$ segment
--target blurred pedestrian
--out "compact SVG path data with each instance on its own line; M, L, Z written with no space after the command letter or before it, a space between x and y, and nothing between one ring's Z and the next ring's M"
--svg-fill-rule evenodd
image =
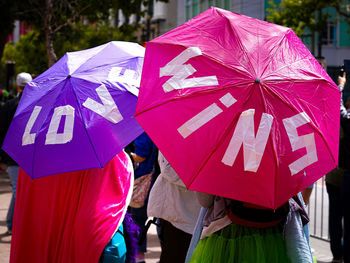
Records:
M17 74L16 81L17 97L14 98L6 102L0 110L0 145L2 145L6 135L8 129L14 116L24 88L26 84L32 80L31 74L24 72ZM16 195L17 183L17 178L19 170L18 164L9 156L2 150L0 150L1 161L7 165L7 171L9 175L11 183L12 189L12 196L6 219L7 229L7 233L10 234L12 233L12 226Z
M268 209L252 204L222 197L198 192L197 197L201 205L208 209L203 222L204 226L202 236L191 258L190 263L238 263L242 262L249 263L275 263L312 263L313 261L309 244L308 232L303 229L308 224L308 217L303 204L298 196L293 197L286 203L276 210Z
M330 172L326 175L326 187L329 199L329 228L330 246L333 257L332 263L339 263L343 262L343 257L344 253L343 246L343 235L344 231L343 226L344 209L345 205L344 200L343 181L344 173L344 169L340 167L336 167L335 169ZM340 132L339 137L341 144L344 136L344 132L342 127L340 127ZM342 79L338 79L338 85L346 85L342 81ZM342 153L340 153L338 158L343 158ZM348 110L349 107L345 105ZM339 88L342 89L342 87Z
M344 170L339 167L337 167L326 175L326 187L328 195L329 201L329 219L328 223L329 227L330 247L333 257L332 263L341 263L343 258L344 251L343 250L343 226L344 206L345 208L344 199L344 194L342 190Z
M5 89L0 89L0 108L4 105L8 98L8 91Z
M187 190L185 185L160 151L158 155L158 160L161 172L154 185L151 190L148 204L147 213L149 217L155 217L159 218L159 233L161 248L161 254L159 263L184 263L185 261L187 251L190 244L193 232L200 209L200 205L197 200L195 192Z
M343 135L340 139L339 165L339 167L344 169L343 178L343 182L340 190L343 197L343 226L344 226L343 233L343 251L344 263L350 263L350 210L348 206L350 199L350 164L349 160L350 156L350 110L345 108L342 100L340 113L341 117L341 127L343 131ZM343 75L338 77L338 86L342 92L346 84L346 72L344 72ZM338 260L334 262L339 262Z
M157 148L148 135L144 131L134 142L134 146L135 152L131 154L134 164L135 169L134 172L134 176L135 180L134 185L134 190L129 207L129 211L133 219L139 228L139 236L138 257L136 261L138 263L145 263L145 254L147 251L147 236L142 240L140 239L142 234L145 230L145 225L148 218L147 215L147 209L148 197L151 186L153 176L155 169L155 164L157 156Z

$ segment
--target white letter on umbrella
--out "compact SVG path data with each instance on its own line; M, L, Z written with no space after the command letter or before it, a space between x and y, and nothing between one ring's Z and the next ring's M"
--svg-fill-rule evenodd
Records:
M243 143L244 161L244 170L247 171L256 172L259 167L261 159L263 155L267 142L270 133L271 127L273 120L273 116L267 113L263 113L256 137L254 135L254 119L255 109L250 109L243 112L240 117L236 126L235 130L228 147L223 157L222 162L227 165L232 166Z
M95 101L90 98L88 98L82 105L89 109L98 114L109 121L115 124L123 120L123 118L121 114L118 109L118 108L109 92L106 87L103 84L97 88L96 91L103 104L100 103Z
M187 121L177 129L180 134L181 134L183 138L186 138L194 132L219 115L219 114L223 112L223 110L215 103L213 103ZM236 99L229 93L227 93L218 100L227 108L231 107L236 101Z
M199 87L206 86L214 86L218 85L218 82L216 76L212 76L195 78L185 79L197 71L194 67L189 64L184 65L189 59L203 54L198 47L189 47L177 56L172 60L165 66L160 69L160 77L167 76L173 76L169 79L162 85L164 92L169 92L175 89L179 89Z
M122 67L112 67L107 78L110 82L122 83L122 84L126 85L129 92L130 92L136 96L138 96L139 92L138 88L140 87L141 75L138 76L137 72L135 70L129 69L125 69L123 75L121 75L121 73L123 69Z
M292 175L296 174L318 160L314 134L312 133L301 136L298 135L297 128L301 126L310 122L309 116L304 112L303 112L289 118L283 119L283 122L293 150L294 151L305 147L307 153L303 156L288 166Z
M64 144L71 141L73 137L74 117L75 110L72 106L68 105L64 106L60 106L55 108L54 111L49 127L48 132L46 136L45 145L52 144ZM66 116L65 120L64 129L63 133L57 134L58 130L61 119L64 115Z
M22 146L32 144L35 142L36 133L32 133L32 135L30 132L40 112L42 108L41 106L35 106L31 115L26 125L24 135L23 133L22 142Z

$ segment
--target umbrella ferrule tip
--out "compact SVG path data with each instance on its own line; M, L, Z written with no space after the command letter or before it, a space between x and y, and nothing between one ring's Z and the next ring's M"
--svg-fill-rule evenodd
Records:
M255 83L260 83L260 79L258 78L256 78L255 81Z

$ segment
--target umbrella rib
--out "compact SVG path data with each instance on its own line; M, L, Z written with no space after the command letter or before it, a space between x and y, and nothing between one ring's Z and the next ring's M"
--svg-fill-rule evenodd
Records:
M94 58L97 54L95 54L85 61L75 69L75 71L70 73L70 75L72 75L78 71L83 65L87 63ZM105 49L111 45L112 45L112 42L110 42L106 44L104 48L99 51L99 53L103 51ZM128 61L130 59L139 58L143 58L140 56L134 56L129 58L121 61L125 62L123 61ZM110 65L108 64L104 64L106 65L101 65L98 67L95 68L103 67L107 65ZM78 73L82 73L85 71L82 71Z
M235 125L235 123L234 119L239 117L238 116L238 114L231 122L226 129L221 138L212 151L208 156L208 157L199 168L196 174L191 181L189 187L197 177L202 169L203 169L213 155L222 144L222 143L229 135L231 131ZM249 100L252 95L252 92L250 92L249 96L247 96L246 100L242 103L245 104L249 101ZM229 87L225 88L227 89L231 88ZM215 91L214 89L213 91Z
M208 94L209 93L214 93L218 92L218 88L216 87L212 87L214 88L209 88L205 90L200 90L196 92L194 92L185 96L180 96L171 98L158 104L151 106L148 108L138 112L136 113L135 111L135 117L140 115L155 108L162 106L166 104L174 101L186 99L190 99L193 97L204 96ZM230 86L225 86L221 88L220 91L223 90L229 89L232 87ZM242 83L241 85L247 84L247 85L252 83L250 81L248 82L247 80L247 83Z
M287 65L285 64L281 67L275 70L274 72L278 72L283 69L287 67L289 67L294 64L299 63L301 61L307 60L308 56L306 53L303 57L297 60L295 60L291 63L287 64ZM271 57L275 57L275 54L282 48L280 44L274 53L274 56ZM264 73L267 68L272 62L271 58L270 61L269 59L270 63L265 67L264 71ZM286 37L286 35L284 35L284 37L279 41L282 42ZM312 73L313 72L308 72L308 74L318 76ZM263 79L267 79L271 74L269 74ZM291 80L290 78L289 81ZM291 29L290 31L292 31ZM299 78L298 80L300 80Z
M258 47L260 47L260 37L261 37L259 33L259 25L258 27L257 25L256 30L257 34L256 32L257 37ZM261 53L259 52L257 52L258 56L257 58L257 62L258 66L257 67L257 71L260 71L260 66L259 68L261 57ZM256 74L260 73L260 74L256 76L259 78L263 75L261 74L263 73L259 72Z
M287 67L291 67L290 66L304 60L307 60L307 56L304 57L294 61L291 63L283 66L275 70L274 72L277 72ZM312 72L308 72L308 74L316 76L318 76L312 73ZM270 76L272 75L270 74L268 75L263 79L267 79ZM289 77L288 81L294 80L290 78ZM299 79L294 79L297 80L301 80ZM284 81L286 81L285 79Z
M80 75L79 74L90 73L90 71L86 70L84 71L80 71L78 74L79 75L74 75L74 76L76 79L87 80L82 76L78 76ZM143 57L132 57L127 59L119 61L116 65L118 65L120 63L126 63L132 60L139 59ZM116 83L118 87L119 88L123 89L133 95L136 95L130 91L130 90L126 88L118 82ZM108 66L112 65L110 64L105 64L94 68L95 70ZM109 80L107 79L106 79L107 81Z
M27 107L23 107L21 112L22 113L32 108L33 104L37 103L40 100L35 100L37 101L33 101L33 103L28 104ZM56 90L54 89L49 90L46 94L42 94L40 95L48 96L53 92ZM56 86L60 84L66 80L65 76L62 80L57 82ZM20 114L20 113L18 114L19 116Z
M232 120L231 123L226 129L224 133L221 138L212 151L208 156L208 157L199 168L195 175L196 176L193 176L191 181L190 182L189 187L190 187L197 177L201 171L205 166L213 155L222 144L223 141L229 136L230 132L233 128L235 125L235 121ZM278 167L277 160L277 153L274 147L274 145L272 145L272 149L275 160L276 167L277 165ZM262 90L260 88L260 94L262 98L264 110L265 109L267 108L265 103L264 102ZM246 104L249 100L252 94L252 91L250 94L243 103L244 104ZM274 192L274 196L276 199L276 189ZM277 172L277 167L275 168L276 172ZM275 184L275 190L276 188L276 182Z
M270 142L273 155L274 159L275 168L275 172L274 179L275 177L274 184L274 205L275 205L277 197L277 180L278 172L277 174L278 168L278 161L277 150L276 152L274 141L271 139L270 138ZM264 111L264 112L268 112L267 111L268 106L265 101L265 97L262 89L260 87L259 92L262 100ZM272 136L271 132L269 136L271 138Z
M285 103L286 101L282 99L280 95L275 92L269 87L266 85L264 85L264 86L269 93L273 95L282 102L286 105L293 111L297 114L301 112L293 106L293 105L289 103ZM322 133L318 128L317 126L312 123L314 122L309 122L308 125L310 125L320 136L324 142L326 146L330 153L331 152L330 147L326 141L325 138ZM334 161L336 161L336 160L332 154L331 155ZM289 82L291 81L287 81L285 82Z
M189 188L190 188L192 184L196 179L198 176L200 172L205 166L213 155L217 150L221 144L221 142L225 140L225 139L233 128L234 124L233 120L222 136L218 144L217 145L211 152L202 164L198 169L194 176L192 178L189 184ZM273 142L271 140L273 155L275 159L275 163L276 167L275 172L275 178L277 178L278 163L277 162L277 153L274 146ZM311 122L310 121L309 125L312 126L321 137L329 151L330 152L331 152L329 147L323 135L317 127ZM274 93L268 86L264 85L264 87L268 90L270 94L275 95L279 100L283 101L281 97ZM274 188L274 197L276 201L277 189L277 181L275 181ZM291 109L297 113L299 113L299 112L296 108L291 106L292 105L287 104ZM177 99L173 99L158 105L163 105L169 102L176 100ZM264 97L261 88L260 91L260 95L262 96L262 100L264 101ZM263 101L265 112L266 112L267 107L265 103ZM250 96L249 96L244 103L248 101ZM333 160L335 160L334 156L332 155Z
M121 62L128 62L130 60L141 58L143 58L138 56L136 57L131 57L124 60L121 60L117 63L119 64ZM98 67L94 67L94 69L98 69L101 68L112 65L110 63L108 64L107 62L107 64L96 66ZM90 72L87 70L78 72L79 74L81 73ZM76 78L82 79L84 78L80 78L79 76L73 76ZM81 66L74 71L76 72ZM91 59L94 57L89 58ZM71 76L73 74L72 72ZM88 61L84 62L85 63Z
M86 134L92 148L100 167L103 167L96 151L93 145L93 143L89 134L87 131L86 123L87 122L83 121L83 124L85 128ZM88 62L89 61L95 57L93 56L92 56L76 69L74 72L77 72L81 66ZM84 117L79 106L78 108L77 106L79 114L82 120L84 120ZM77 104L78 106L79 104L79 102L77 98L77 95L74 89L72 89L73 93L74 93ZM135 57L131 57L122 61L123 62L133 59L135 59ZM100 67L96 67L96 69L99 68L106 66L107 64L103 65L98 66ZM75 79L84 79L77 76L74 76ZM102 50L106 48L110 45L106 45ZM85 71L82 71L78 73L82 73ZM71 75L73 74L72 72Z
M322 140L330 153L332 153L331 149L330 148L330 147L325 139L325 138L318 128L311 122L307 123L312 127L313 127L315 131L319 134L322 139ZM273 145L273 140L271 140L272 148L275 160L275 164L276 168L275 173L275 178L277 179L278 174L277 173L278 170L277 153L275 150L274 143ZM277 196L277 180L276 181L275 179L274 192L274 200L276 200ZM266 85L263 86L268 89L270 92L270 94L276 95L276 93L272 92L272 90ZM293 107L289 104L287 104L291 109L298 113L299 111L294 107ZM278 99L284 102L280 96L276 96ZM335 157L331 154L333 161L336 161ZM263 96L262 92L261 91L261 96Z
M242 50L247 58L247 60L251 68L251 71L248 70L247 72L254 72L256 76L256 74L257 74L253 65L251 62L250 57L248 54L249 53L245 47L242 43L241 39L235 28L230 24L231 20L226 16L225 16L220 12L218 12L220 16L226 20L229 23L230 27L229 27L232 31L233 32L232 34L239 40L237 41ZM220 44L217 40L216 42ZM223 48L221 44L220 46Z
M263 75L266 71L268 67L272 62L274 60L270 59L269 60L268 59L269 63L265 65L265 67L261 75L263 76ZM277 44L278 46L275 50L275 51L272 56L268 56L270 57L268 58L275 57L275 54L282 48L280 44L279 46L276 42L276 46ZM280 40L279 43L280 43L286 38L286 34L283 34L283 36ZM279 69L275 71L281 70Z
M90 143L91 147L93 150L95 157L96 155L96 160L97 160L101 168L102 167L103 167L100 160L99 159L95 149L93 145L92 141L88 132L87 133L87 128L85 123L83 113L82 115L81 110L79 106L77 107L77 111L78 111L83 124L85 128L84 130L85 130L87 137ZM74 89L72 88L77 105L79 105L79 101L78 100L77 95ZM72 78L69 80L72 81Z
M31 172L32 170L32 176L34 176L34 157L35 159L37 155L35 154L37 151L38 144L36 143L34 143L33 158L32 167ZM43 120L42 124L38 132L36 133L40 133L40 132L42 129L43 125L47 119L46 117L45 120ZM54 92L54 89L51 89L48 93ZM63 80L59 82L61 83L63 82L67 79L63 79ZM58 93L57 99L62 92L62 90L61 91L59 95ZM63 89L66 84L67 83L62 84L64 85L63 88L61 88ZM29 106L26 108L23 109L25 110L30 107ZM46 115L48 116L51 114ZM48 95L47 93L46 96Z
M225 139L230 133L234 126L234 123L233 120L226 130L219 141L211 152L208 156L208 157L199 168L195 174L195 176L193 176L190 182L189 187L190 188L192 184L198 176L201 171L205 166L213 155L214 154Z
M307 59L308 55L305 54L304 57L300 58L301 59L296 60L291 63L287 65L285 65L275 70L274 72L278 72L282 69L290 66L296 63L304 60ZM282 35L284 36L280 39L279 43L283 42L286 38L286 35L291 32L294 33L293 30L289 29L289 30ZM278 44L276 44L277 48L276 47L275 51L272 56L269 56L270 58L275 56L280 49L282 49L282 46ZM270 59L268 65L267 63L261 75L263 75L266 71L268 67L272 62L274 60ZM267 75L264 79L268 78L269 75ZM312 74L312 72L309 72L309 74Z
M95 57L96 54L93 55L78 66L74 71L75 72L69 72L70 75L73 75L73 73L77 72L81 66L85 64ZM98 53L99 53L103 50L112 43L110 42L106 44L105 45Z
M216 42L223 50L227 49L216 39L218 38L211 34L210 35L207 31L203 31L202 28L193 25L189 25L187 26L193 28L193 31L198 32L204 32L208 34L205 36L201 35L204 39L204 37ZM211 56L205 53L202 53L202 56L204 56L221 65L232 70L243 73L245 75L250 73L249 69L245 72L238 70L230 65L224 64L220 61L214 57ZM247 58L247 61L249 61L249 64L252 70L252 72L256 73L248 55L248 53L245 47L243 46L241 41L237 41L244 53ZM159 40L158 39L157 43L165 43L169 45L178 46L183 46L181 47L187 48L187 46L179 43L173 42L175 43L169 43L165 41ZM230 23L230 28L233 32L232 34L236 36L240 40L238 36L237 31L232 27ZM228 22L230 22L230 20L225 16L220 13L218 14ZM210 38L208 37L211 36ZM254 76L249 76L252 77Z
M38 144L34 143L33 158L31 166L32 166L31 171L32 175L31 173L31 178L34 178L34 163L35 163L34 159L36 159L36 154L35 154L37 151L37 145Z
M233 32L233 35L237 37L238 41L237 41L239 44L241 48L241 49L244 53L247 58L247 60L251 68L251 71L248 70L247 72L254 72L256 76L256 74L257 74L253 65L251 62L250 58L247 51L245 47L242 43L241 38L240 38L238 33L237 32L234 27L233 28L230 22L229 25L230 23L230 28ZM226 17L224 18L229 21L231 21ZM222 14L219 15L223 16Z
M221 61L210 55L206 53L202 53L201 56L202 56L226 68L242 74L243 75L247 75L251 72L247 71L243 71L236 68L228 64L225 64ZM165 42L167 45L172 46L181 46L185 49L188 47L186 46L181 44L173 43L169 43ZM250 74L249 77L253 78L252 74L251 76ZM156 43L163 43L160 41ZM221 44L220 46L222 47ZM220 44L219 42L218 44Z
M294 64L307 59L309 55L305 54L304 57L300 58L301 59L296 60L291 63L287 65L285 65L275 70L274 72L278 72L282 69L288 67L289 67ZM293 30L289 29L288 31L284 33L282 38L279 41L279 43L283 42L286 38L286 35L291 32L294 33ZM282 49L282 46L278 44L276 44L277 48L276 47L275 51L272 56L270 55L269 57L275 57L275 56L280 49ZM262 77L266 71L268 67L272 62L274 60L270 59L268 64L267 63L261 75ZM269 75L268 75L264 77L264 79L268 78ZM312 74L312 72L307 72L310 74Z
M235 125L235 123L234 119L239 117L237 115L231 122L231 123L226 129L221 138L212 151L208 156L208 157L199 168L195 175L196 176L193 176L191 181L190 182L189 187L190 187L197 177L202 169L203 169L213 155L222 144L222 143L229 135L231 131ZM244 102L243 104L247 103L252 94L252 91L250 94ZM228 86L227 89L229 88Z

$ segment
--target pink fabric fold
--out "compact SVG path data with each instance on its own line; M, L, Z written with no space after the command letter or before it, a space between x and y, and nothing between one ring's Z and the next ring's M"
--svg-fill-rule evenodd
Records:
M18 180L10 260L11 263L20 262L32 263L62 262L66 263L83 262L98 262L103 249L120 225L124 217L130 198L133 181L133 173L131 161L122 150L103 168L84 170L54 175L33 180L22 170L20 170Z

